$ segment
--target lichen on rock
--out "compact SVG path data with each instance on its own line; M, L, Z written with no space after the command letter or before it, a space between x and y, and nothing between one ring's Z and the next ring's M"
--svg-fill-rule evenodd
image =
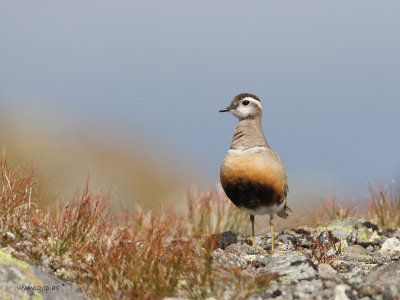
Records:
M275 239L276 247L274 253L268 252L270 240L267 236L256 236L256 247L252 248L247 244L248 240L242 237L238 237L238 242L229 246L224 250L218 249L214 251L214 264L225 267L229 266L244 269L254 276L261 273L278 274L277 278L265 286L263 291L252 295L247 299L268 299L272 298L283 299L360 299L380 299L384 298L395 299L400 293L400 239L393 232L380 230L378 226L368 221L354 218L349 218L335 221L325 227L292 229L287 229L277 235ZM252 267L256 264L257 268Z

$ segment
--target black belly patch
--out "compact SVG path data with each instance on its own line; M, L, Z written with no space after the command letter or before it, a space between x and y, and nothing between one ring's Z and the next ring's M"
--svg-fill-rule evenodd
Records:
M223 185L223 189L228 197L236 206L254 210L258 208L267 206L278 205L284 201L284 197L278 194L275 189L271 186L264 185L257 183L251 182L247 180L240 180L233 183L227 183Z

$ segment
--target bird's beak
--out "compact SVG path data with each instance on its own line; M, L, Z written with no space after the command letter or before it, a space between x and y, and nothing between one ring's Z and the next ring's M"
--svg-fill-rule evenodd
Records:
M229 107L227 107L227 108L219 110L219 112L228 112L232 109Z

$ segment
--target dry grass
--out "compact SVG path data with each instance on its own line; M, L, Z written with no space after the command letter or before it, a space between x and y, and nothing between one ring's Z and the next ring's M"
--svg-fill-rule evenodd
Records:
M101 191L93 193L87 183L83 192L66 204L55 204L51 209L44 211L38 208L41 199L40 186L34 179L32 170L21 168L9 170L5 156L1 160L0 223L1 230L0 235L2 247L9 246L21 250L14 253L17 257L49 266L60 277L77 283L80 288L88 297L102 299L157 299L169 296L180 296L195 299L202 299L212 295L219 297L228 286L235 292L235 298L244 298L249 294L264 288L276 276L270 275L248 278L241 269L228 269L212 266L212 247L204 242L204 235L225 230L231 230L237 233L248 230L248 217L237 209L223 196L214 190L203 192L192 189L188 195L189 212L187 216L181 216L172 211L157 212L140 208L133 212L123 211L117 215L112 207L110 195L103 195ZM13 232L17 238L10 240L4 238L2 232ZM21 246L29 243L29 247Z
M374 221L380 226L384 228L400 228L400 188L396 189L392 185L393 181L390 185L385 185L382 183L377 183L374 188L369 182L368 186L370 194L371 195L367 196L368 206L366 214L367 218Z
M4 154L0 161L1 173L0 208L0 229L5 229L10 231L17 235L17 237L22 238L27 231L36 231L42 222L43 214L38 208L38 204L41 198L40 191L39 193L40 184L33 180L33 170L25 168L17 168L11 171L8 167L5 154Z
M190 228L189 234L209 234L218 232L231 231L237 234L248 234L250 230L250 224L249 215L238 209L232 203L223 193L219 193L214 190L210 189L206 191L200 191L194 186L192 186L187 195L189 212L188 213L188 221Z
M329 254L329 250L334 249L339 255L342 251L342 247L341 240L337 240L330 231L327 231L327 235L325 243L319 238L314 238L312 242L309 246L311 252L307 255L309 259L318 264L332 264L338 256L335 254Z
M371 221L383 228L400 228L400 188L396 188L393 186L394 180L389 185L379 182L374 185L368 183L369 194L364 196L364 206L358 208L355 202L353 201L348 202L340 201L338 196L334 193L330 196L328 196L321 200L321 205L315 209L313 217L313 224L328 224L334 220L352 217L360 217Z
M345 203L344 201L339 200L338 196L335 191L332 195L324 197L321 201L321 205L315 209L313 217L313 224L322 224L320 223L328 224L333 221L339 219L354 217L358 215L357 207L355 202L353 201Z

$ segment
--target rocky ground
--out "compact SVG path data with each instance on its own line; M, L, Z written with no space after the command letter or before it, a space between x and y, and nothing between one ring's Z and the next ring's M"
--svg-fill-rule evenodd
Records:
M285 230L275 236L275 251L270 255L270 236L256 236L256 247L249 246L250 240L236 238L231 232L223 233L219 239L219 248L213 252L214 264L226 267L231 266L242 269L252 275L267 273L275 273L279 275L278 280L273 280L265 291L259 294L251 295L248 299L254 300L263 299L334 299L400 299L400 230L382 230L376 225L370 222L358 219L346 219L333 222L330 226L314 228L305 226L292 230ZM227 291L224 297L229 298L235 296Z
M315 228L306 226L277 233L275 237L275 251L270 253L271 241L270 236L256 236L256 247L250 246L250 240L236 236L231 231L215 236L217 243L212 253L213 267L229 274L232 270L238 270L251 280L259 275L277 274L277 277L261 288L259 293L244 297L250 300L267 299L365 299L400 299L400 230L383 230L373 223L359 219L342 219L328 225ZM0 249L0 299L84 299L75 289L49 272L21 261L10 255L23 258L21 245L17 244ZM228 299L243 298L247 291L238 291L237 286L223 283L224 291L217 298ZM56 288L48 291L28 290L19 290L20 286L41 287ZM12 238L12 233L2 233L2 240ZM176 295L180 300L187 295L183 292Z
M55 300L81 300L85 299L78 291L69 284L59 279L48 271L36 266L32 266L21 260L17 259L10 254L0 249L0 299L8 299L12 300L16 299Z

